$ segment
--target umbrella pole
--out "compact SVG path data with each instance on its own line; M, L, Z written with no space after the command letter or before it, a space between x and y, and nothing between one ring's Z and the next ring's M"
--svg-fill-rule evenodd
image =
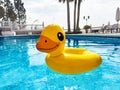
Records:
M117 34L119 31L119 20L117 23Z

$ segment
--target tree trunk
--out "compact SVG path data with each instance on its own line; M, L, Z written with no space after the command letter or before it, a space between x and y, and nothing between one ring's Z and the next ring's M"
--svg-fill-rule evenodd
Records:
M88 33L88 29L84 30L87 32L85 33Z
M67 20L68 28L68 32L72 32L70 30L70 9L69 4L69 0L67 0Z
M76 32L76 8L77 0L75 0L74 3L74 32Z
M77 18L77 30L79 27L79 21L80 13L80 9L81 1L83 0L78 0L78 5Z

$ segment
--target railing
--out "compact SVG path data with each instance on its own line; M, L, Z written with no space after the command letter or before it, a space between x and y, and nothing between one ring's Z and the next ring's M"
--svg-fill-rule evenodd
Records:
M9 36L12 35L29 35L36 34L40 34L41 31L44 27L44 23L40 24L18 24L15 22L4 21L0 21L0 35L6 36L5 35L7 36L8 34Z
M107 25L103 27L103 26L96 27L92 27L91 30L92 33L120 33L120 25L116 26L115 27L116 23L115 25L108 25L110 26Z
M9 30L13 31L16 30L14 31L19 30L41 30L44 26L44 22L41 24L17 24L16 22L4 21L0 21L0 26L1 30L4 30L9 31Z

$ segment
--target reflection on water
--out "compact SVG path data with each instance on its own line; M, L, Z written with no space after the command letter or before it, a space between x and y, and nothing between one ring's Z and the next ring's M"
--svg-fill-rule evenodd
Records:
M78 47L79 43L78 44L79 40L67 39L67 46L70 47Z

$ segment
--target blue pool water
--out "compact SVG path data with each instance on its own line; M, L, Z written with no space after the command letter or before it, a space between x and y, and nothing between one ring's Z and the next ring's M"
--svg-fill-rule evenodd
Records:
M61 74L54 72L48 68L45 62L45 56L47 55L36 50L35 45L38 38L39 37L8 37L0 38L0 90L120 90L120 38L114 38L84 37L73 37L69 36L66 38L68 38L66 42L66 46L71 47L83 47L87 49L95 52L101 55L102 57L102 64L96 69L85 73L73 75L67 75Z

